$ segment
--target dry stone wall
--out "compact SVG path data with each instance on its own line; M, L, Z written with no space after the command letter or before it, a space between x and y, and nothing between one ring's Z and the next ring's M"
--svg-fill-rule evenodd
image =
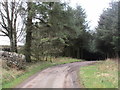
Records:
M25 56L21 54L13 53L15 52L10 52L0 51L0 56L1 60L2 60L6 63L8 67L20 69L24 69L25 67L26 59L25 61ZM4 67L4 66L3 65L3 67Z

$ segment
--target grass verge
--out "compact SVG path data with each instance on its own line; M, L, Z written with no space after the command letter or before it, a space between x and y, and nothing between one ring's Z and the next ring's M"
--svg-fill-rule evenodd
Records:
M10 70L8 70L8 71L4 69L1 71L3 71L3 75L2 82L3 80L2 84L2 88L13 88L24 81L24 80L28 78L34 74L46 68L57 65L69 63L82 61L78 59L66 58L61 58L63 57L54 59L52 63L50 62L44 61L35 63L27 64L26 66L26 70L24 71L18 71L14 69Z
M80 68L80 75L79 73L80 77L80 81L81 81L80 83L86 88L118 88L118 62L116 61L111 60L107 60L105 61L101 61L101 62L94 65L87 66Z

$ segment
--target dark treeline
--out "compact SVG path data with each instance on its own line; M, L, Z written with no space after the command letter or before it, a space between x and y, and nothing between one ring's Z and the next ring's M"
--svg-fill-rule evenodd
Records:
M21 17L25 17L23 19L25 25L24 32L26 32L25 36L26 38L25 50L24 53L26 57L27 62L31 62L31 59L40 60L46 59L47 61L47 57L56 57L61 56L77 58L89 60L99 60L109 58L115 58L119 56L118 52L120 52L118 40L120 40L120 37L118 31L118 13L119 7L118 2L111 2L109 7L105 10L103 12L100 17L98 24L98 25L95 31L91 30L89 30L88 22L86 20L86 15L84 9L79 5L75 7L77 8L73 8L66 3L54 2L27 2L26 7L27 5L27 9L24 5L21 4L18 9Z
M65 56L69 56L90 60L99 60L109 58L115 58L119 56L120 50L119 42L120 38L120 34L118 30L119 30L118 27L119 26L118 21L118 7L119 9L118 4L118 2L111 2L110 5L110 7L103 11L102 15L101 15L99 20L98 25L95 32L91 33L90 34L90 31L88 36L83 34L83 36L81 37L76 38L78 39L73 39L74 43L72 46L66 47L65 54ZM86 39L87 39L87 43L85 43L84 43ZM87 44L87 47L86 45Z
M66 47L65 54L65 56L69 56L90 60L99 60L109 58L115 58L119 56L120 50L119 39L120 41L120 34L118 27L119 26L118 21L118 11L119 7L118 6L118 2L111 2L109 8L108 8L105 10L103 12L100 17L98 24L98 25L95 32L91 33L90 31L88 35L85 35L83 33L81 38L80 35L77 39L73 39L74 42L72 46ZM86 39L87 41L85 44Z

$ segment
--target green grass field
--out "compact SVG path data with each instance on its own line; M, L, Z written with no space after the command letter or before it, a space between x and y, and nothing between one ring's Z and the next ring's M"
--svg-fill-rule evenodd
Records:
M87 66L80 68L80 75L79 73L80 77L80 83L81 83L83 87L88 88L118 88L118 62L116 61L111 60L107 60L105 61L101 61L101 62L94 65Z
M78 62L82 60L69 58L64 58L60 57L62 58L54 58L52 62L52 63L48 61L40 61L36 63L26 64L26 70L25 71L21 70L23 71L18 71L14 69L9 70L3 69L2 70L2 75L3 73L2 79L3 83L2 81L2 88L12 88L21 83L26 79L33 75L34 74L46 68L57 65L62 64L70 63L74 62Z

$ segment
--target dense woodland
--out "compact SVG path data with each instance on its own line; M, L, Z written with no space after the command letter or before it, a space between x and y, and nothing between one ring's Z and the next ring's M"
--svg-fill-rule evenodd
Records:
M119 14L120 8L119 2L111 2L109 7L103 11L101 15L99 20L98 25L94 31L89 29L89 24L87 20L86 22L86 15L85 10L79 5L75 7L77 8L72 8L68 3L56 2L21 2L23 1L16 2L12 0L12 2L7 2L7 0L2 2L1 1L0 18L0 22L2 35L0 36L6 36L9 38L10 42L10 48L11 52L18 52L17 47L17 42L20 37L24 40L25 40L25 45L23 51L23 53L26 57L26 61L30 63L33 59L36 60L41 60L46 59L46 61L48 57L60 57L58 56L66 57L70 57L88 60L103 60L107 58L115 58L119 56L120 54L120 44L119 46L120 35L119 28L120 30L119 24L120 26L119 18L120 18ZM18 26L18 22L20 23Z

